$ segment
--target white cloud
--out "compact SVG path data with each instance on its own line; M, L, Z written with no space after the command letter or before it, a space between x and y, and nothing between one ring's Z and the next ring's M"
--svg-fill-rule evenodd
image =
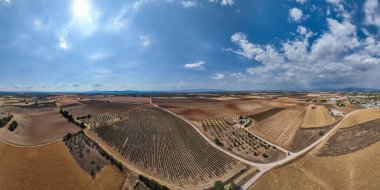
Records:
M326 0L326 2L336 5L339 5L341 1L342 0Z
M219 74L214 74L216 75L211 78L218 80L221 80L225 78L225 75L221 73L217 73Z
M204 69L205 62L203 61L197 61L199 62L191 63L183 65L185 67L183 68L189 69L200 70L204 70L205 68Z
M307 33L307 28L306 28L303 26L298 26L297 28L297 32L302 35L308 34Z
M66 40L67 33L65 30L63 31L59 34L58 35L58 47L62 49L69 49L69 48L68 44Z
M32 23L34 29L36 30L40 30L43 26L43 24L41 20L39 19L34 19Z
M183 7L188 8L196 7L198 4L198 2L194 0L185 0L187 1L182 1L181 3Z
M209 2L214 2L219 3L219 1L221 5L224 6L229 5L227 6L231 6L236 2L233 0L209 0Z
M296 2L303 4L307 1L305 0L296 0Z
M2 4L6 6L10 5L11 4L11 0L0 0L0 4Z
M303 14L302 10L299 9L295 7L291 9L289 9L289 14L290 20L293 20L291 21L297 22L301 21Z
M379 2L376 0L366 0L365 4L364 5L365 18L366 24L373 25L374 25L380 28L380 11Z
M380 42L377 41L377 37L365 31L366 36L364 40L359 40L356 33L357 27L347 19L340 21L330 18L326 20L328 26L328 30L319 35L315 41L310 42L310 37L315 34L302 26L297 27L298 34L294 39L283 42L277 47L270 45L262 45L250 42L245 34L239 32L232 35L230 40L238 47L233 52L250 60L254 60L256 65L246 69L248 75L244 81L249 81L258 86L261 85L265 87L276 86L279 88L286 88L287 84L291 89L296 86L311 87L326 86L359 84L363 83L367 84L378 85L376 77L380 69ZM244 76L233 72L230 76L238 79Z
M148 36L140 35L140 39L141 45L145 47L149 47L151 44L150 38Z

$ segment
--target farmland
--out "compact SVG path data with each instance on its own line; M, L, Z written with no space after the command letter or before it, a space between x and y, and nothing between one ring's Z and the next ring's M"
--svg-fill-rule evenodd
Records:
M300 127L306 112L306 107L301 105L298 106L288 107L285 109L279 109L267 111L266 110L265 114L261 113L249 117L255 118L259 118L258 122L254 126L250 128L251 131L268 140L274 143L283 147L288 147L291 145L292 141L295 136L297 131Z
M372 119L377 109L370 109L368 110L360 110L351 115L338 126L338 130L325 141L304 157L285 166L272 170L266 174L251 187L251 189L310 189L376 189L380 184L377 179L380 175L379 170L374 170L380 163L380 156L379 151L380 145L378 137L379 119L367 121L368 117L362 117L363 113L371 113Z
M99 137L125 157L126 161L136 166L145 172L175 184L182 185L198 186L201 185L211 186L214 180L221 179L225 180L233 176L245 167L242 163L238 162L209 145L201 136L194 131L191 126L182 120L161 109L149 106L145 106L130 111L125 116L125 120L118 122L111 126L104 126L93 129Z
M214 119L221 118L230 121L242 115L246 116L261 112L269 109L273 107L285 106L289 106L294 104L288 103L262 100L249 98L235 99L219 100L203 98L152 98L153 103L154 103L161 107L169 110L191 121L199 121L207 119Z
M70 132L75 132L80 130L80 128L69 122L58 113L58 111L47 108L24 108L9 106L5 107L2 107L1 110L12 113L14 116L12 121L17 121L18 125L15 131L12 132L3 128L0 129L0 137L1 139L16 145L36 145L43 144L56 141L62 139L63 136Z
M306 114L301 125L303 129L304 128L311 128L322 127L330 125L334 123L335 121L335 119L333 118L325 107L321 105L315 106L317 105L311 105L309 106L308 106Z
M57 142L46 146L31 148L24 148L14 147L1 142L0 143L0 152L2 156L0 156L0 186L4 189L37 189L41 190L62 189L104 189L101 187L107 187L107 189L120 189L124 181L124 177L112 167L108 166L104 167L96 179L92 180L89 174L85 173L75 161L62 142Z

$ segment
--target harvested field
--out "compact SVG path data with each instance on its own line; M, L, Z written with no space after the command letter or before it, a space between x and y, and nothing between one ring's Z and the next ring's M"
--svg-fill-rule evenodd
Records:
M258 122L259 122L270 117L275 114L283 110L285 110L285 108L273 108L256 114L254 114L250 116L247 116L253 119Z
M16 145L38 145L55 141L62 139L63 136L70 132L72 133L76 132L81 129L61 116L58 111L47 111L41 112L37 111L36 113L29 113L29 111L25 111L21 113L15 113L11 112L14 116L12 120L18 122L18 126L15 131L11 132L4 128L0 129L0 137L1 139ZM25 112L29 114L21 114ZM36 109L35 107L30 109Z
M129 111L124 120L114 124L113 126L103 126L94 129L95 133L108 144L124 156L127 162L132 164L146 173L173 184L184 185L195 187L200 186L212 186L214 181L219 179L225 180L233 176L241 170L245 165L224 154L210 145L187 123L175 116L165 111L155 107L145 106Z
M319 156L338 156L347 154L358 151L371 145L378 142L380 139L380 119L376 119L371 121L349 127L343 128L338 129L329 139L324 145L320 151Z
M323 189L377 189L380 185L380 171L377 169L380 164L380 143L376 143L368 147L353 153L345 155L333 157L323 157L315 156L315 150L304 157L285 166L270 171L259 179L257 182L250 187L251 190L260 189L282 189L286 190Z
M283 147L288 147L291 145L292 141L295 136L297 131L300 127L306 111L304 106L295 106L293 107L289 107L281 111L254 124L255 125L248 130L250 130L261 137Z
M76 118L77 117L81 117L90 115L94 116L95 115L106 113L117 114L121 114L128 111L129 110L135 108L139 106L139 104L120 103L116 102L110 102L94 100L91 100L87 101L83 101L79 102L84 105L82 107L78 107L65 109L66 110Z
M161 107L169 110L177 114L182 116L187 119L193 121L199 121L209 119L216 119L221 118L229 121L242 115L246 116L251 115L265 111L270 109L274 107L283 107L295 105L293 104L281 102L277 102L272 100L254 99L250 98L229 100L220 100L201 98L152 98L153 102Z
M120 189L124 182L124 178L122 174L118 172L113 168L109 166L105 166L101 171L98 177L94 180L91 179L90 175L86 174L75 161L62 142L57 142L46 146L30 148L20 148L11 146L4 143L0 142L0 185L1 189L34 190L32 189L45 190L61 190L66 189L70 190L95 189Z
M356 112L351 115L350 116L350 117L346 119L341 123L339 127L342 128L348 127L362 123L380 118L380 109L378 108L374 109L363 109Z
M105 97L90 98L93 100L106 101L114 102L127 103L148 103L150 102L150 98L148 97L141 97L123 96L107 96Z
M326 126L322 128L301 128L298 130L297 131L291 144L288 148L290 151L295 152L296 152L300 151L305 148L309 145L316 141L329 131L335 126L335 124L331 124L333 125Z
M82 104L80 103L76 103L78 102L74 103L63 104L59 106L59 109L65 109L69 108L82 106Z
M336 122L337 121L333 118L325 107L321 105L310 105L309 107L308 105L307 111L302 123L301 127L304 128L310 128L323 127L328 126Z

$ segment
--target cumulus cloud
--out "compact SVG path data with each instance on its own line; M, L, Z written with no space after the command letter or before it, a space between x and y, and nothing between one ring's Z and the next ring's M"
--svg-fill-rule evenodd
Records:
M289 19L292 21L297 22L301 21L303 14L302 10L295 7L291 9L289 9Z
M187 69L200 70L204 70L205 68L204 69L205 62L203 61L199 61L194 63L189 63L182 66Z
M303 4L307 1L305 0L296 0L296 2Z
M297 27L298 36L291 40L283 41L280 46L264 45L254 43L248 40L248 36L243 33L238 32L231 36L231 42L238 46L232 52L249 60L253 60L259 64L246 69L249 79L256 84L261 84L265 86L276 85L283 87L287 84L294 87L296 84L307 87L315 87L329 85L340 85L356 83L359 81L368 80L368 75L373 75L380 70L380 43L376 40L377 36L367 33L365 39L360 40L357 34L357 27L350 20L346 19L339 21L328 17L327 21L328 29L311 42L310 37L314 35L313 32L302 26ZM245 76L240 74L234 73L229 76L239 79Z
M229 5L227 6L231 6L236 2L233 0L209 0L209 2L214 2L219 3L223 6Z
M219 74L215 74L212 78L217 80L221 80L225 78L225 75L221 73L217 73Z
M373 25L374 25L380 28L380 9L378 0L366 0L365 4L364 5L365 18L366 24Z

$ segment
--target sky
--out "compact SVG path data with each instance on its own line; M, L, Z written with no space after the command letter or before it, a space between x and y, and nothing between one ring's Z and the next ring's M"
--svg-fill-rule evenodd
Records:
M360 0L354 1L332 0L254 0L115 0L111 1L91 0L32 0L0 0L0 91L81 91L104 90L170 90L193 89L256 90L313 90L321 88L342 88L349 87L380 88L380 5L378 0Z

